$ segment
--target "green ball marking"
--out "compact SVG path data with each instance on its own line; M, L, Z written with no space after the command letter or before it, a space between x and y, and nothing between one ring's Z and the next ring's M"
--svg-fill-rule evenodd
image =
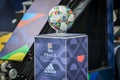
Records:
M60 27L60 23L56 23L56 25Z

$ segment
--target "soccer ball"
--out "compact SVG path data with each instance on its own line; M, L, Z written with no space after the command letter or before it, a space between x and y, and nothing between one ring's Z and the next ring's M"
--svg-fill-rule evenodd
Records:
M61 5L59 6L53 7L49 13L49 23L51 27L57 31L64 32L65 32L71 27L72 27L74 20L74 15L72 11L69 7Z

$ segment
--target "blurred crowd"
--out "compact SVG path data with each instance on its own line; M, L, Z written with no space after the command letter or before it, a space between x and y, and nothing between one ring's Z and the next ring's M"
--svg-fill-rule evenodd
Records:
M2 0L2 2L0 2L0 31L13 31L16 26L17 19L16 18L16 14L20 14L23 15L21 14L25 11L23 11L23 7L22 3L25 1L29 1L27 0Z

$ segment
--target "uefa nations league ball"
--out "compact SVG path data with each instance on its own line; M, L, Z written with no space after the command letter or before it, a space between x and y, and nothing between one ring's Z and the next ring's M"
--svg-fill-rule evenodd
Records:
M72 11L69 7L61 5L59 6L53 7L49 13L49 20L48 20L51 27L57 31L65 32L71 27L72 27L74 20L74 15Z

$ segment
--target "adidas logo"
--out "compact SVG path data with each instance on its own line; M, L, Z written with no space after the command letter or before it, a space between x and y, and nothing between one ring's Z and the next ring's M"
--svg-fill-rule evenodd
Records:
M44 73L47 73L56 74L56 72L51 62L46 68L45 67Z

